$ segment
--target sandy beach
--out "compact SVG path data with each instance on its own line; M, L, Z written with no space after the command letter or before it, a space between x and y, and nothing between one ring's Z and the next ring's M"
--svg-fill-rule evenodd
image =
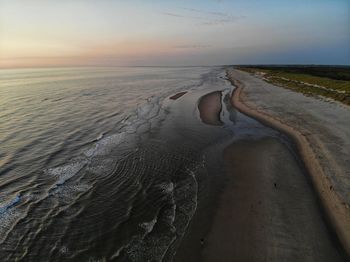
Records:
M342 261L318 209L317 201L308 182L296 160L286 147L272 137L258 141L239 141L226 148L224 152L224 157L229 178L224 192L221 197L219 207L210 232L206 239L202 255L203 261Z
M289 135L295 142L317 195L320 199L328 221L341 243L345 251L350 255L350 221L349 198L349 177L345 175L349 173L349 164L347 160L349 148L348 139L350 135L348 130L349 122L345 116L349 114L349 108L337 103L331 104L271 85L246 73L236 70L229 70L228 75L230 79L237 88L232 98L232 104L241 111ZM330 127L337 127L336 129Z
M246 88L255 83L255 78L243 73L245 78L238 80L235 73L240 76L241 72L229 71L230 80L237 87L231 97L231 104L240 112L286 135L287 140L271 136L259 137L235 140L223 146L222 156L215 156L209 165L215 168L208 173L224 174L224 183L207 186L208 194L199 203L196 213L173 261L347 261L348 257L346 252L348 229L347 205L339 197L341 191L337 191L335 184L324 174L324 168L314 155L314 149L304 135L311 131L308 125L302 125L303 121L315 122L310 111L304 111L304 120L299 119L299 125L288 125L283 116L290 120L291 109L286 101L295 106L299 100L303 102L304 97L297 94L295 100L288 94L281 96L277 90L278 99L274 97L266 83L260 83L270 95L265 97L256 91ZM218 111L221 106L219 91L205 94L199 101L198 106L201 119L205 124L214 125L220 121ZM280 103L278 108L279 118L274 115L256 108L255 101L264 102L272 112L274 103ZM323 101L308 97L306 105L314 103L325 107L330 106ZM272 85L272 89L280 89L284 92L291 92ZM249 94L255 94L253 103ZM344 126L340 125L340 132L347 124L345 120ZM297 127L303 127L301 134ZM333 110L346 110L342 107ZM323 151L317 151L320 155Z
M297 261L346 261L346 256L341 249L338 241L325 221L316 195L300 161L287 146L277 139L271 138L265 138L257 140L237 140L223 150L223 163L224 169L217 168L216 172L224 172L226 176L225 184L214 186L222 189L217 191L220 199L215 199L214 193L209 196L212 201L200 207L189 231L182 244L174 261Z

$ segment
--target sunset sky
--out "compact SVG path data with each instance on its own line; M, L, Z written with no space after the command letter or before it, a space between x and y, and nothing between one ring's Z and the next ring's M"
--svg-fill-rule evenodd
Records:
M212 65L254 63L266 63L293 64L297 63L316 64L350 64L350 0L295 0L291 1L275 0L231 0L180 0L176 1L158 0L149 1L145 0L63 0L59 1L41 0L0 0L0 67L72 66L93 65L163 65L167 66L192 65Z

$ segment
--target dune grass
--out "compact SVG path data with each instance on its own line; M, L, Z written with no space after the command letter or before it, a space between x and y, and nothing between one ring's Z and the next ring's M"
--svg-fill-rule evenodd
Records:
M350 106L350 67L308 67L304 66L296 67L287 66L285 67L263 66L238 66L237 69L242 70L257 75L266 81L279 86L291 89L295 91L300 92L306 95L320 96L330 98L341 102Z

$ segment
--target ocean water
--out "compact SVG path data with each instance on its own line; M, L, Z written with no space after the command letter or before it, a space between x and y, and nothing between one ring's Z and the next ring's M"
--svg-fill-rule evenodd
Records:
M0 261L171 261L196 209L199 195L206 181L219 179L220 172L208 173L206 153L227 140L241 136L259 136L272 131L262 127L259 123L238 113L230 106L229 97L233 88L226 79L224 69L216 67L160 68L69 68L0 70ZM201 97L213 91L220 92L221 106L219 118L221 125L211 125L201 121L198 107ZM176 100L168 98L182 91L188 92Z

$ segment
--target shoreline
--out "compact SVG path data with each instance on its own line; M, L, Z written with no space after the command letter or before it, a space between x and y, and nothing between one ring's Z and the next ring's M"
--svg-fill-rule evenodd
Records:
M315 156L312 146L305 135L300 131L292 127L285 123L281 119L275 118L265 112L258 110L247 105L242 98L244 95L243 91L244 87L243 83L236 79L228 71L227 75L229 80L236 87L231 97L231 102L234 107L241 112L263 123L288 135L295 143L299 152L300 156L311 179L318 196L323 207L326 215L339 240L347 255L350 255L350 209L347 203L342 200L342 199L333 188L333 185L329 179L324 173L322 166Z
M228 94L225 100L219 101L217 92L210 91L207 93L203 92L197 103L199 112L198 117L203 123L203 131L208 127L213 131L222 129L212 125L212 121L203 121L209 116L216 116L212 119L217 120L217 111L221 102L223 109L228 108L233 111L225 111L226 123L231 124L230 129L232 133L218 143L215 143L204 151L205 159L204 165L205 177L200 177L196 211L173 257L173 261L254 261L344 261L344 252L336 236L332 232L325 221L317 196L306 174L304 166L291 139L277 131L242 113L232 107L231 98ZM232 91L232 87L227 81L227 85Z

